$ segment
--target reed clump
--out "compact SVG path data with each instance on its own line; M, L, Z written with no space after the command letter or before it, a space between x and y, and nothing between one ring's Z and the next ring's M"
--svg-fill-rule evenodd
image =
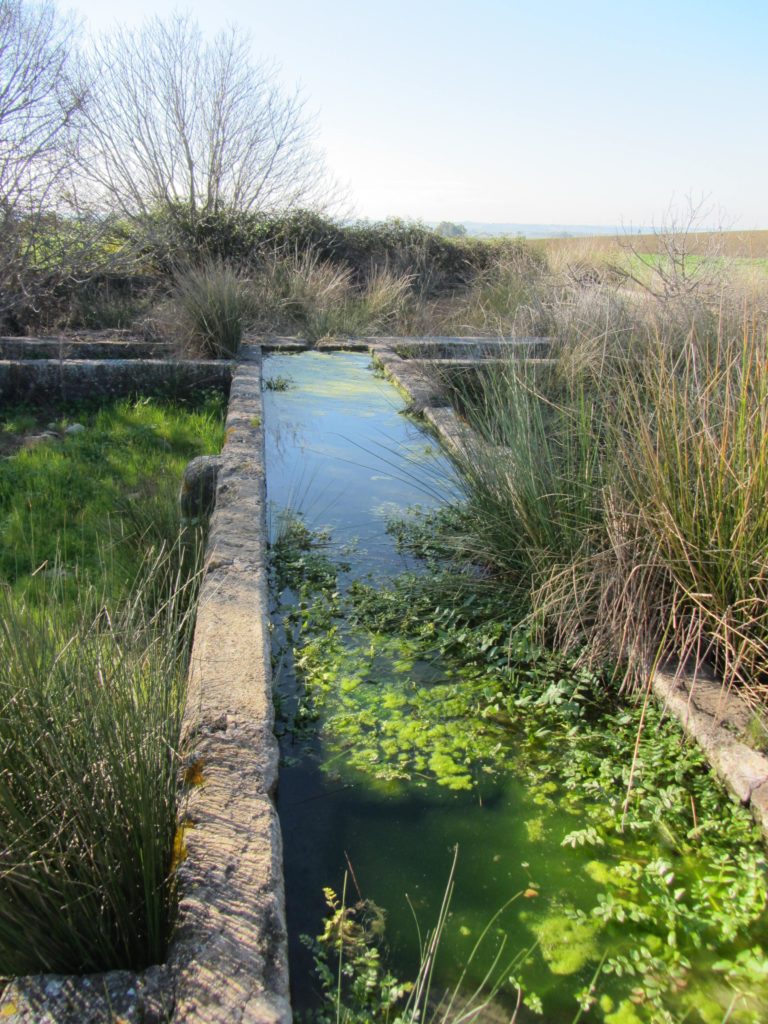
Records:
M252 281L254 308L258 310L257 324L262 331L298 333L312 342L330 338L375 335L389 329L396 330L411 302L411 277L374 264L358 279L351 266L322 258L317 251L312 249L287 255L279 254L267 259Z
M517 597L521 617L528 616L566 648L589 647L593 657L616 657L628 666L627 681L638 683L661 658L691 667L715 669L728 686L736 684L749 699L762 703L768 694L768 521L764 497L768 486L768 331L752 319L737 332L725 317L713 333L691 330L682 341L675 331L629 335L623 346L605 339L602 347L561 346L561 361L553 368L514 362L484 370L479 387L459 387L454 397L476 433L461 461L470 527L467 534L474 559L495 567Z
M0 840L3 849L0 882L0 968L4 975L40 972L81 973L120 967L140 968L163 961L174 915L173 848L178 810L177 765L185 687L186 652L191 620L187 591L195 581L177 579L160 606L151 610L145 599L159 578L167 582L167 558L162 554L147 565L129 598L111 610L98 591L83 586L77 608L69 606L64 614L55 581L44 600L39 591L32 606L5 587L0 590L0 742L4 754L0 774Z
M177 271L173 279L170 294L160 315L164 330L176 338L182 351L196 354L205 358L234 358L237 354L245 331L251 322L253 312L252 297L248 282L241 273L222 260L208 258L198 265Z

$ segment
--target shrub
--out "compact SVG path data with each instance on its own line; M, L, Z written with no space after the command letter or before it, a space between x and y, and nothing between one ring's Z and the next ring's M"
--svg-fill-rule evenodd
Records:
M207 260L199 266L180 271L175 275L165 319L184 350L192 350L207 358L233 358L238 352L244 329L252 310L252 298L246 281L240 274L220 260Z

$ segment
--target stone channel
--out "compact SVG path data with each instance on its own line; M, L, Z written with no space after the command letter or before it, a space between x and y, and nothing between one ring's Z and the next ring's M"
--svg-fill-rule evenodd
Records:
M190 685L185 724L201 784L191 792L183 820L186 856L179 868L180 917L168 964L137 974L121 971L80 978L49 976L14 979L0 999L0 1017L9 1021L75 1024L117 1020L131 1024L230 1024L287 1024L291 1019L280 829L275 806L278 754L274 736L270 655L261 356L264 350L301 350L310 347L292 338L244 344L236 364L181 363L162 360L70 360L71 348L50 360L50 342L38 345L37 358L21 361L13 343L0 338L2 353L12 357L0 364L0 398L56 393L74 396L97 381L106 394L124 393L144 384L153 389L170 380L182 388L231 382L225 446L222 450L191 661ZM768 760L744 744L738 733L747 713L735 696L722 693L721 687L659 672L653 682L655 694L702 746L713 766L737 798L749 807L768 836ZM349 347L368 352L404 394L411 410L424 417L449 452L466 442L466 429L444 402L424 360L458 351L462 362L498 357L506 346L483 339L370 339L353 342ZM539 338L516 343L519 356L547 358L546 342Z

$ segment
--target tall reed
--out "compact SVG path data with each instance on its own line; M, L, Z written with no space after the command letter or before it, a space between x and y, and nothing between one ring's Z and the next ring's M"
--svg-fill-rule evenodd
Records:
M675 331L641 338L645 358L639 360L633 340L604 356L601 371L562 359L558 368L538 368L514 362L484 371L478 387L464 388L458 400L476 436L461 457L472 554L505 578L521 615L534 615L562 647L589 645L595 657L609 656L626 663L628 682L639 682L659 657L716 671L728 685L738 684L750 699L763 700L768 692L768 391L768 333L750 322L736 335L728 319L713 333L690 332L683 342Z
M79 608L61 616L54 577L45 607L38 592L33 608L4 588L0 589L0 744L0 841L3 851L0 878L0 972L5 975L44 971L83 972L120 967L140 968L163 960L173 918L173 850L178 808L177 765L185 684L186 648L191 622L185 582L178 579L160 606L149 612L144 597L158 577L168 580L164 555L147 566L129 599L111 610L95 590L82 588Z
M511 360L504 365L487 368L482 374L479 383L459 397L473 434L459 458L461 481L467 501L470 546L473 557L503 573L508 583L522 599L520 612L532 611L534 597L555 572L590 553L602 528L601 490L605 471L600 440L602 411L585 389L568 387L563 393L545 394L539 372L521 361Z
M745 324L740 338L722 332L704 345L693 334L680 355L660 350L649 360L639 381L628 382L624 412L626 429L616 437L625 493L631 496L644 557L637 562L654 575L665 635L665 642L680 658L710 658L729 683L737 682L755 697L768 692L768 386L768 335Z
M206 358L233 358L238 352L245 329L250 322L252 307L251 295L248 284L242 275L223 261L208 259L199 265L180 270L175 275L165 317L171 332L178 340L183 350L195 352Z
M394 329L403 317L410 300L411 276L402 273L398 274L373 266L362 281L356 280L351 268L322 258L313 249L288 256L280 255L269 260L254 279L253 288L261 326L266 330L285 330L298 333L313 342L323 339L377 334L386 329Z

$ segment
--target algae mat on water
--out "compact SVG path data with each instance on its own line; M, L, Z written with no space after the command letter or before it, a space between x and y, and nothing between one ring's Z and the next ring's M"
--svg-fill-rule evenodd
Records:
M448 464L435 452L428 461L446 477L441 488L432 472L424 495L412 456L430 442L399 415L396 394L367 373L362 357L267 360L267 371L291 376L297 388L269 397L268 485L272 496L290 493L302 466L309 502L293 541L275 546L282 590L276 621L279 692L283 708L280 807L286 842L286 870L296 1006L312 1006L311 957L298 946L297 933L321 934L325 884L340 890L348 861L362 895L387 909L386 936L399 977L414 976L420 950L412 910L425 930L437 914L455 843L460 848L453 905L443 934L435 980L450 985L462 972L490 917L511 899L464 976L469 988L480 982L498 944L506 942L502 962L528 948L495 998L512 1011L518 984L526 999L519 1018L571 1023L577 1015L607 1024L674 1022L762 1021L768 1000L764 860L756 830L745 812L725 798L676 727L649 710L629 803L624 803L640 710L611 707L600 679L540 647L504 622L493 599L417 573L391 578L409 563L375 509L418 502L433 506L452 489ZM381 1019L372 1005L351 1020ZM333 400L320 377L334 375ZM373 569L379 574L372 586L364 577ZM375 439L361 424L374 423ZM326 528L320 539L308 528Z

